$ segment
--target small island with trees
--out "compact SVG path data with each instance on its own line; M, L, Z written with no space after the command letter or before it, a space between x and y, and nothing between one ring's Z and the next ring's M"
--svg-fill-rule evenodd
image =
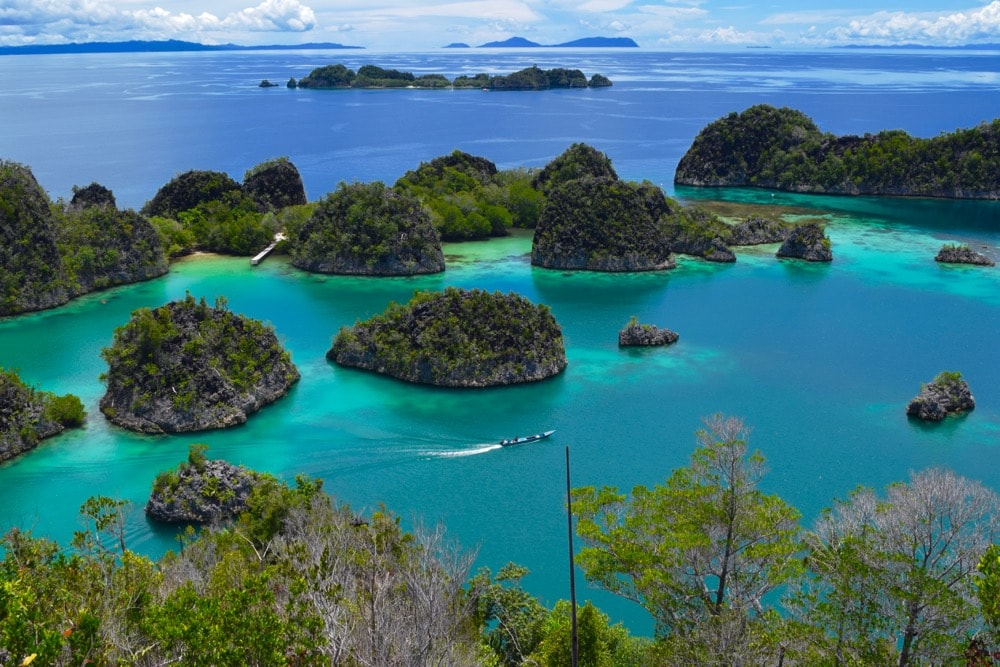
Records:
M165 523L196 524L216 524L233 519L247 508L248 500L255 486L263 483L267 476L240 466L236 466L220 459L208 460L206 453L208 446L203 444L191 444L188 459L175 469L164 471L157 475L144 512L151 519Z
M356 72L342 64L332 64L313 69L308 75L297 80L293 78L288 81L287 88L325 89L368 88L397 88L511 90L542 90L566 88L597 88L612 86L612 81L599 73L588 78L580 69L554 68L545 70L534 65L506 75L494 75L483 73L472 76L461 75L452 80L440 74L427 74L416 76L410 72L382 68L371 64L361 66Z
M959 372L953 371L942 371L929 383L922 385L919 394L910 401L906 408L906 415L925 421L940 421L949 415L967 412L975 408L975 400L968 384Z
M300 377L287 352L282 349L272 328L252 319L230 312L223 297L212 306L187 294L186 298L154 309L142 308L133 312L129 322L115 330L113 343L101 351L109 369L103 376L107 388L99 407L109 421L126 429L148 433L174 433L231 427L244 423L249 415L284 396Z
M520 295L449 287L442 292L418 291L406 305L391 303L383 313L340 330L327 354L328 359L340 365L364 369L414 383L453 387L487 387L517 384L541 380L563 372L567 363L561 329L547 306L534 304Z
M83 404L77 396L70 394L61 396L39 390L24 383L16 371L0 368L0 463L36 447L41 440L60 434L66 429L83 426L86 415Z

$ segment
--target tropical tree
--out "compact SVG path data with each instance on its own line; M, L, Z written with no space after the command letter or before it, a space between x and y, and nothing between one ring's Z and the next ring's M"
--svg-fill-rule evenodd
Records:
M835 665L881 660L884 665L886 653L894 653L898 667L915 664L939 664L962 655L971 635L981 624L976 595L976 572L980 559L997 534L1000 500L996 493L977 482L938 468L911 474L910 482L890 485L882 499L871 489L862 488L824 513L809 538L808 563L816 579L808 616L828 633L829 651Z
M654 617L658 637L697 640L706 647L718 645L715 630L737 633L742 640L726 642L732 648L726 660L733 665L761 624L774 620L766 611L765 595L800 575L798 528L799 513L777 496L765 494L758 487L765 471L763 456L748 449L749 430L740 419L717 414L704 420L706 428L697 433L698 445L689 465L675 471L664 483L651 489L637 485L629 497L610 487L575 489L572 503L578 515L577 532L587 545L576 558L591 582L644 606Z

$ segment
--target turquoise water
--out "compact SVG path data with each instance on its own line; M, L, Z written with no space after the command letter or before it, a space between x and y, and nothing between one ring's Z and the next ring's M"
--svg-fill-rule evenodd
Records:
M631 275L564 273L530 266L530 235L445 247L449 270L438 276L396 279L315 276L299 272L280 256L252 269L246 259L200 256L177 262L165 278L83 297L55 311L0 320L0 363L42 389L81 395L90 414L86 428L47 441L34 451L0 467L0 530L14 524L66 542L77 528L76 511L86 498L97 493L130 499L137 507L129 523L129 546L154 556L173 546L172 532L148 524L141 511L156 473L183 460L192 441L209 444L209 454L289 479L300 472L323 478L330 494L366 512L383 503L411 523L445 521L451 534L495 571L510 559L531 568L526 587L549 602L567 596L563 448L572 448L573 484L652 485L688 461L702 417L719 411L744 417L771 469L764 486L802 510L807 526L821 509L859 484L882 486L927 466L944 465L1000 490L1000 356L994 352L1000 325L1000 269L939 266L932 258L944 241L962 241L998 258L1000 204L985 202L810 197L742 190L682 190L674 194L691 201L707 197L790 207L826 221L836 260L827 266L776 260L773 245L739 250L736 264L716 265L682 257L674 271ZM394 178L420 163L459 147L509 166L539 166L574 141L589 141L610 155L622 176L670 184L673 166L705 121L761 100L804 108L830 130L862 132L902 126L927 135L978 122L992 113L1000 96L986 74L997 69L997 56L827 54L809 62L806 56L643 55L587 55L585 72L601 71L617 82L611 90L532 96L391 91L307 97L253 88L260 79L298 72L316 54L130 60L94 56L68 78L64 59L14 60L19 68L0 70L0 106L11 130L0 136L0 156L26 161L55 196L96 179L114 189L122 205L138 206L175 172L190 168L224 168L237 176L257 160L287 153L303 171L312 199L342 179ZM135 307L160 305L189 293L210 300L225 294L232 310L272 323L303 375L290 394L234 430L182 436L137 436L109 426L99 413L101 350ZM411 385L329 364L324 356L337 330L422 290L448 285L516 292L549 306L564 329L569 366L558 378L532 385L488 390L447 390ZM922 384L945 369L963 372L977 399L975 412L931 427L910 422L903 409ZM617 331L632 316L679 331L681 341L665 349L618 350ZM535 55L425 56L426 72L510 71ZM583 590L636 629L650 629L642 611ZM556 428L550 441L500 450L496 440ZM70 123L62 85L87 102ZM362 54L350 56L416 72L401 55L390 61ZM767 64L768 77L754 80L746 74ZM242 129L231 122L237 112L246 119Z

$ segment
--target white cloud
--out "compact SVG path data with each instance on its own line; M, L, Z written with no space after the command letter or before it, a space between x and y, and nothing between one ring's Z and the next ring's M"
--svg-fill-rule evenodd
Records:
M881 12L852 20L845 26L833 28L830 32L831 37L839 41L852 41L896 43L907 42L960 44L1000 38L1000 0L994 1L978 9L937 15L926 13Z
M221 23L223 28L242 29L253 31L287 31L300 32L313 29L316 25L316 16L311 8L302 4L297 0L265 0L254 8L247 8L226 17Z

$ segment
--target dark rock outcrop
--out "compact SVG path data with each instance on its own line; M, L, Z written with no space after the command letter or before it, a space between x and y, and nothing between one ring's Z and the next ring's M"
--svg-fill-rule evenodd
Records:
M939 251L934 260L943 263L956 263L986 266L994 266L995 262L988 257L971 249L966 245L945 244Z
M567 364L561 330L548 308L536 305L516 294L447 288L444 292L419 292L404 306L393 303L382 314L340 330L326 357L339 364L369 370L410 382L453 387L486 387L516 384L541 380L560 373Z
M220 299L213 308L189 295L184 300L172 302L158 308L136 310L127 324L116 329L112 345L101 352L110 367L104 378L108 389L100 402L100 408L110 422L131 430L150 433L183 432L230 427L244 423L248 415L284 396L300 375L288 355L281 347L272 328L255 320L231 313Z
M939 374L932 382L922 386L920 393L910 401L906 409L906 414L926 421L939 421L943 419L949 414L958 413L974 409L975 401L968 384L962 378L960 373L946 371Z
M731 227L732 237L730 243L736 246L746 246L776 243L783 243L788 237L794 227L786 223L756 216L752 216Z
M0 161L0 316L50 308L66 303L71 295L62 270L62 259L59 247L59 230L48 196L36 181L30 169L17 163Z
M0 463L36 447L41 440L61 433L69 426L81 426L84 413L78 398L71 395L58 397L48 392L39 391L23 383L15 372L0 369ZM66 419L66 412L58 407L67 401L73 402L73 407L79 419L72 421Z
M73 195L69 207L70 210L78 210L89 207L105 207L117 208L116 200L111 190L93 181L90 185L82 188L73 187Z
M618 343L619 347L638 346L657 346L673 344L679 339L679 334L671 330L648 324L640 324L634 318L618 333Z
M336 191L321 201L292 244L292 261L295 266L310 272L336 274L393 276L438 273L446 268L438 234L421 202L411 195L398 192L377 181L370 183L340 184Z
M260 475L241 466L235 466L222 460L207 460L204 455L204 446L193 445L188 460L173 471L158 474L144 511L146 515L153 520L168 523L203 524L215 523L233 518L246 509L248 496L261 479Z
M830 241L825 235L823 226L817 223L807 223L795 227L776 253L778 258L793 258L816 262L829 262L833 259Z
M177 176L160 188L154 196L141 210L144 215L174 218L178 213L192 209L203 203L224 199L230 193L240 194L241 185L223 172L192 170Z
M250 197L260 212L276 211L289 206L306 204L307 200L301 175L293 163L285 158L278 158L256 166L245 174L242 190L243 194Z

